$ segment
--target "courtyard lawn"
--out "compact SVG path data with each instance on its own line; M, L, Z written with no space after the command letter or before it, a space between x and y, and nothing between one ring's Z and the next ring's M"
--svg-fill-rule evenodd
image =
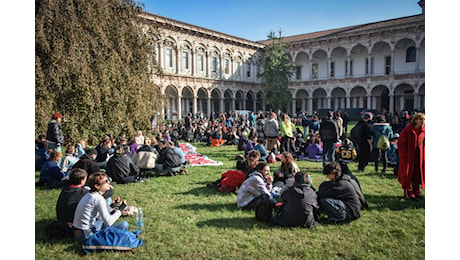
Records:
M402 199L402 190L390 168L387 174L375 173L372 166L368 166L365 172L357 173L357 163L350 163L350 169L359 179L370 208L361 212L361 218L347 225L331 226L319 226L313 229L270 227L255 220L254 212L244 212L236 208L236 194L223 194L209 188L205 185L219 178L222 173L235 167L234 156L240 153L235 146L208 147L203 144L194 144L199 152L224 163L223 166L194 167L188 168L190 175L182 175L174 177L153 177L144 182L115 186L115 194L127 199L128 203L142 208L144 212L145 231L141 236L145 243L142 247L125 253L110 251L91 253L85 259L277 259L419 259L425 256L425 201L411 202ZM44 227L56 218L55 205L60 190L45 190L36 188L35 193L35 259L79 259L81 254L79 247L70 239L63 241L51 241L44 234ZM297 161L301 170L310 173L315 189L327 178L321 173L321 163ZM135 217L121 217L129 222L134 231L135 225ZM271 165L271 173L280 166L280 162ZM37 181L40 173L36 172L35 176Z

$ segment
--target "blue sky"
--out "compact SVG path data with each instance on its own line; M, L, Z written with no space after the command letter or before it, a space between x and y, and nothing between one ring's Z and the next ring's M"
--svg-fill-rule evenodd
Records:
M206 28L254 41L265 40L268 32L282 30L284 36L294 35L313 32L390 19L419 14L421 13L421 7L417 4L418 0L293 0L171 0L140 0L145 6L145 11Z

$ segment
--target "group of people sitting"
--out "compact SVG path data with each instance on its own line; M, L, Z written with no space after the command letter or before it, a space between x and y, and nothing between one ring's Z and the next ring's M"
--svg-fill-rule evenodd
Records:
M246 157L238 156L235 170L230 170L222 174L220 178L207 185L210 188L215 188L222 192L233 192L237 194L237 207L246 210L255 210L257 220L264 221L275 225L312 227L319 224L330 223L338 224L347 223L360 217L360 210L365 209L367 205L358 180L351 172L344 161L333 162L325 165L323 173L330 180L322 183L317 192L312 184L309 174L301 171L291 153L285 151L281 155L281 165L271 176L269 164L260 161L260 152L251 149Z
M68 179L72 168L77 168L84 169L89 174L101 171L105 171L110 178L115 182L121 184L133 182L141 180L149 173L155 171L161 175L172 176L179 174L188 174L188 170L185 167L185 156L182 150L172 142L164 138L143 138L142 145L136 144L136 148L127 144L125 138L118 138L114 140L107 134L95 148L86 147L84 140L76 144L67 144L64 157L58 150L47 149L47 142L43 140L41 135L36 143L36 170L40 170L40 177L37 185L52 188L62 187Z

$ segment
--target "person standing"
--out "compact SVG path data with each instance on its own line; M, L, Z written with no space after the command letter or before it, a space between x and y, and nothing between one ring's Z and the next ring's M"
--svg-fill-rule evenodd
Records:
M372 113L366 113L361 117L364 118L357 123L361 125L359 129L358 146L358 171L363 171L368 164L370 159L370 155L373 149L372 144L372 138L370 129L370 125L372 118Z
M323 119L320 125L319 133L323 147L323 166L330 162L333 162L335 159L335 146L339 138L339 131L336 123L333 119L333 111L328 111L325 119Z
M421 197L420 186L421 184L423 189L425 188L425 115L422 113L416 113L412 118L410 122L402 131L399 137L398 142L399 163L398 180L401 184L404 191L404 198L416 201Z
M51 120L49 121L48 126L46 137L48 145L48 148L62 153L62 146L64 143L64 137L62 131L61 124L63 116L58 112L53 115Z
M387 164L387 150L382 150L378 149L377 144L379 139L383 134L389 141L393 136L393 132L390 126L386 121L385 115L378 115L375 122L371 128L371 132L373 140L372 143L372 149L374 156L375 167L375 171L378 172L379 158L382 162L383 166L382 174L386 172Z
M267 150L270 151L274 148L278 151L278 146L279 128L278 122L276 119L276 113L272 112L271 112L269 116L269 119L265 122L264 127L264 132L266 137L267 143Z

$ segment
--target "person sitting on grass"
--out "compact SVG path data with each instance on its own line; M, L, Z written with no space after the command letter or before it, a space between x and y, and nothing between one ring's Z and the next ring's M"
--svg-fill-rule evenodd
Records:
M134 182L136 177L138 176L140 171L131 158L125 154L125 150L124 145L118 145L115 151L115 154L111 157L107 163L106 169L107 173L116 183L123 184L127 183Z
M45 186L48 188L56 188L62 186L62 182L64 178L68 177L69 173L62 172L58 164L62 156L61 152L55 151L51 151L49 160L45 161L42 166L41 169L39 180L37 184L39 186Z
M281 165L276 171L274 174L274 186L282 188L283 187L287 184L291 187L294 182L294 177L295 173L300 172L299 168L290 152L283 152L281 155Z
M256 168L242 184L237 193L237 207L244 210L251 210L256 208L258 203L260 203L260 200L269 200L275 203L271 194L272 184L273 179L270 175L270 167L266 163L260 162L262 163L257 164Z
M65 157L61 161L60 167L62 172L69 173L70 175L70 171L75 163L79 160L78 157L75 156L75 146L71 144L68 144L66 148L66 153Z
M293 227L297 226L311 228L318 224L319 218L318 210L319 210L316 193L311 184L310 178L307 172L299 172L295 174L295 184L282 192L280 197L282 201L282 205L278 210L273 222L277 225Z
M128 221L124 220L116 224L114 224L122 214L122 212L126 206L126 200L123 200L121 204L118 208L114 208L111 213L106 205L106 201L103 194L112 188L110 184L110 180L106 173L100 172L96 172L88 177L87 184L90 188L90 192L84 195L79 202L76 208L73 221L74 239L81 244L83 244L93 235L102 230L112 228L116 228L127 231L129 227Z
M97 150L93 148L94 149L87 149L86 153L73 165L73 168L79 168L83 169L90 175L95 172L101 171L99 165L96 161L97 155Z
M267 162L267 159L269 155L268 151L265 148L264 144L264 140L262 139L257 139L257 142L255 146L254 145L254 150L256 150L260 152L260 156L259 161Z
M323 150L321 143L319 138L313 138L313 142L306 148L305 153L308 156L304 159L311 161L318 162L322 162Z
M325 165L323 169L323 173L329 180L329 181L322 182L317 193L318 198L318 202L320 206L320 211L327 214L328 218L323 221L324 223L339 224L346 223L358 219L360 216L360 211L362 207L356 191L351 182L351 177L346 174L342 174L340 164L337 162L333 162Z
M255 145L256 145L257 141L257 135L253 134L251 136L250 134L249 141L246 143L244 151L244 156L247 157L247 156L249 152L249 151L253 150Z
M164 176L176 176L179 171L180 171L181 167L181 159L179 155L170 147L165 139L159 138L158 141L158 148L160 149L159 156L157 160L157 164L155 168L157 172Z

